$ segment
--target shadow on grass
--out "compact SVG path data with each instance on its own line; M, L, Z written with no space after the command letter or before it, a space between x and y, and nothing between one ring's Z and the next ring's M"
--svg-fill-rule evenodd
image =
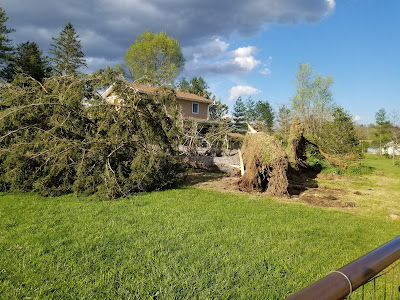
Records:
M306 190L310 188L318 188L318 184L316 180L317 175L322 171L310 168L311 169L304 169L300 172L293 169L290 166L287 174L289 186L288 184L288 191L289 195L299 195Z

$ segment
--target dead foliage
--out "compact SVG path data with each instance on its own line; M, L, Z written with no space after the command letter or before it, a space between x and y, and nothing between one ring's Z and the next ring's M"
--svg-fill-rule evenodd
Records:
M238 183L239 189L250 192L254 191L259 192L266 192L270 195L277 196L287 195L288 182L286 173L288 166L288 162L286 153L282 147L280 141L276 138L265 133L253 133L246 136L242 149L243 155L243 160L245 168L245 172Z

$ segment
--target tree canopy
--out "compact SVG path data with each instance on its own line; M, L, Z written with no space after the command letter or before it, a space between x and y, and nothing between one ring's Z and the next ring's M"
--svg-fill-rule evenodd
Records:
M209 106L209 119L212 120L217 121L221 121L230 120L225 116L228 114L229 108L227 105L222 103L221 100L217 100L215 99L213 103Z
M11 40L8 38L8 34L14 31L15 30L6 27L5 23L8 19L4 10L0 7L0 67L4 67L5 64L10 60L12 56L12 52L13 48L11 44Z
M256 102L255 107L255 122L257 123L261 130L271 134L273 133L273 129L274 125L275 115L268 101L262 101L260 100Z
M185 60L178 41L167 35L166 32L154 33L147 30L135 39L134 44L131 44L126 53L124 58L126 66L133 80L140 80L154 86L171 86L176 78L184 67Z
M305 135L311 138L318 137L321 133L322 124L326 120L330 118L330 113L333 106L333 99L331 90L331 86L333 83L333 78L330 76L324 77L319 74L315 75L314 76L312 67L307 62L306 64L300 63L298 71L296 75L295 84L297 92L295 96L291 100L292 104L291 106L293 113L299 117L304 126L304 131Z
M211 99L211 97L212 93L208 91L209 86L208 85L205 80L201 77L193 77L189 82L184 78L180 81L178 85L178 89L184 92L186 92L198 95L207 99Z
M286 141L288 140L290 131L291 123L291 111L285 106L287 105L284 105L280 106L276 117L277 127L277 133L280 134L283 140Z
M243 122L246 122L256 127L258 131L263 131L271 134L273 131L275 115L268 101L263 101L261 100L255 101L250 97L243 101L240 97L240 100L235 103L234 114L234 124L238 120L240 124L240 120L235 117L235 114L239 116L242 109L243 111ZM243 128L247 128L244 125ZM243 108L241 107L243 103ZM238 106L235 105L238 104Z
M340 106L336 106L332 108L332 113L333 121L326 121L323 126L323 135L321 139L321 145L324 149L330 153L335 154L339 154L356 153L360 150L358 148L359 142L357 136L356 130L352 120L353 117Z
M2 77L11 82L18 73L22 73L35 79L41 82L46 77L50 76L51 71L51 67L47 57L42 57L42 53L43 53L35 42L28 42L17 45L14 58L10 61L9 65L2 70Z
M53 37L52 39L54 43L51 46L50 52L51 52L53 56L51 59L55 73L59 75L72 75L77 73L78 69L83 67L87 67L84 54L82 51L81 43L77 34L72 24L68 22L60 33L58 38Z

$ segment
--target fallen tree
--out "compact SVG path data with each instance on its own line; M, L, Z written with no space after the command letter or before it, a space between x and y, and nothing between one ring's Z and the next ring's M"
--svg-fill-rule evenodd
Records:
M295 170L300 171L308 168L306 150L308 145L314 146L324 158L332 164L346 170L347 165L342 161L329 155L322 150L320 146L310 141L304 137L304 129L299 119L296 116L293 120L290 131L287 153L288 151L288 158L291 165Z
M0 191L34 191L44 195L56 195L74 192L79 195L95 194L99 199L111 199L124 196L130 193L163 189L180 181L183 170L177 152L180 131L176 101L172 90L162 89L155 95L140 95L123 80L119 79L113 71L109 69L99 71L91 75L50 77L41 83L29 77L19 76L10 85L0 90L0 141L2 146L0 150ZM117 104L107 103L98 92L113 84L114 92L122 101Z
M332 164L343 168L347 167L345 163L338 159L332 157L322 151L321 147L305 138L303 134L305 130L297 117L292 122L287 151L282 147L282 143L276 138L265 133L257 133L249 126L252 131L247 134L242 148L244 172L238 183L239 189L250 192L254 191L261 192L265 192L270 195L278 196L287 195L289 191L296 191L304 189L303 184L309 180L308 176L316 176L316 171L311 169L307 162L307 150L310 146L315 147L316 151L324 158Z

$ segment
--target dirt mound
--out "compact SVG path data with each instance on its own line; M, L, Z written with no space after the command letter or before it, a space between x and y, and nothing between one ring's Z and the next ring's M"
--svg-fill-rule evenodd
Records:
M267 194L277 196L287 195L288 182L286 173L288 168L288 162L286 153L282 147L280 141L276 138L265 133L259 132L261 133L251 133L246 136L242 149L245 172L239 181L239 189L248 192L262 192L266 191Z
M317 188L315 189L310 189L306 191L300 195L300 199L309 204L317 206L326 207L338 207L342 208L347 207L355 207L355 202L345 202L341 201L339 197L344 194L346 194L344 190L335 189L321 188Z

